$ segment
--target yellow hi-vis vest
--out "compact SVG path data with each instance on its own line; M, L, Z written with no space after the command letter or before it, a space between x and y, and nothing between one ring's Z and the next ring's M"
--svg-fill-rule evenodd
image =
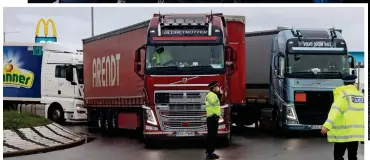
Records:
M206 95L205 99L206 109L207 117L209 117L213 115L214 114L218 115L216 116L221 116L220 102L218 97L217 94L213 93L214 92L210 92Z
M335 88L333 92L334 94L334 101L332 105L327 119L323 126L328 129L327 137L329 142L343 142L364 141L364 98L363 94L359 91L357 89L354 85L346 85L348 86L343 86Z
M156 51L153 56L153 62L154 60L157 65L162 65L167 62L173 59L172 58L172 57L169 52L165 51L163 52L160 54L159 55Z

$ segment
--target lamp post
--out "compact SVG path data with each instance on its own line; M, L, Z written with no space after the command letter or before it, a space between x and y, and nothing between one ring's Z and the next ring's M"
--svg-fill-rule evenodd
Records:
M91 28L92 36L94 36L94 7L91 7Z
M3 41L6 42L6 34L12 34L21 33L18 31L15 31L11 32L3 32Z

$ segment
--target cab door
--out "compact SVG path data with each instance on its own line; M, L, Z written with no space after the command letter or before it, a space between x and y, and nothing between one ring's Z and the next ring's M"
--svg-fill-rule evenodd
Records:
M74 98L76 82L74 80L74 70L72 65L57 65L56 68L56 76L58 79L58 88L57 93L59 97L64 98Z

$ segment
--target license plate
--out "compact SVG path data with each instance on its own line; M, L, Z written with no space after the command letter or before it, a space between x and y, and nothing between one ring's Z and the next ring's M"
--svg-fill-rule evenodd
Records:
M313 125L312 124L311 129L321 129L322 127L322 125Z
M176 136L180 137L184 137L193 136L196 134L193 132L176 132Z

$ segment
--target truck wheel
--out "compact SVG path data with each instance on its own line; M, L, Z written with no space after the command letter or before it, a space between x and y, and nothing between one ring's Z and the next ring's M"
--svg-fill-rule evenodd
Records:
M146 148L156 148L157 146L155 144L155 140L149 139L145 139L144 142Z
M274 111L273 116L273 120L275 125L274 129L275 131L275 135L278 137L284 137L286 134L285 129L280 126L280 120L277 115L276 111Z
M238 132L243 132L245 127L245 126L243 122L244 121L239 120L234 124L236 124Z
M97 112L98 113L97 111L92 109L88 109L87 113L88 115L88 121L87 123L88 127L88 131L91 133L95 133L97 132L99 127L98 123L98 119L96 117L98 116Z
M48 110L48 118L54 122L61 124L64 124L66 120L65 121L64 112L62 108L59 104L52 104Z
M101 133L103 134L105 133L106 121L105 115L104 112L100 111L99 111L98 126Z
M260 127L260 120L256 120L255 124L254 122L255 126L255 129L259 129Z
M105 127L104 127L106 131L107 134L111 135L113 132L113 122L114 118L113 117L112 112L109 108L109 110L106 110L105 113Z

